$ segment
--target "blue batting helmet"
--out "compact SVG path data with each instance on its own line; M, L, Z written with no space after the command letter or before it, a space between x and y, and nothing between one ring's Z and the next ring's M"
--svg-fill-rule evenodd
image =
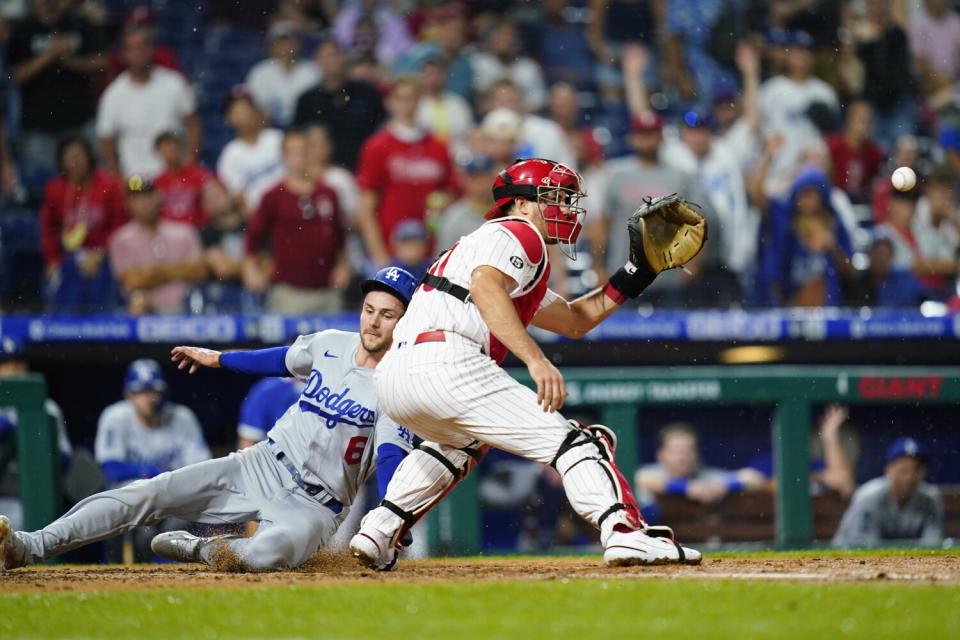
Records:
M409 271L399 267L387 267L380 270L370 279L364 280L360 286L364 296L374 290L384 291L398 297L406 308L419 282Z
M138 359L130 364L127 370L124 381L124 391L129 392L154 391L162 393L166 392L167 386L161 367L157 361L150 359Z

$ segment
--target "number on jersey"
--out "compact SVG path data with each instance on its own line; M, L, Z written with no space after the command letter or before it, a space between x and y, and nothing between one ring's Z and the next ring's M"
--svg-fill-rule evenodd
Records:
M365 446L369 438L368 436L354 436L349 441L344 455L344 459L347 464L357 464L361 462Z

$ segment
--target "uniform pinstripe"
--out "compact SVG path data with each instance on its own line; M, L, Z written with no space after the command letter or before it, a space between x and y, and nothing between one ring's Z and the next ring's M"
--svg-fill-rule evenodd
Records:
M459 448L488 445L540 463L552 463L573 427L559 412L545 413L537 402L535 393L509 376L497 363L505 353L485 324L476 305L424 286L418 289L394 333L394 345L375 370L374 379L380 404L390 417L414 431L445 456L457 468L464 466L466 455ZM542 284L549 272L543 238L525 219L509 218L490 222L458 242L450 252L440 258L430 272L468 289L475 268L490 264L512 278L517 285L510 293L518 314L526 324L538 309L558 298ZM597 526L600 516L616 503L624 502L628 488L619 484L613 463L605 461L597 447L575 447L555 461L572 505L585 518ZM423 452L415 452L401 464L389 486L386 500L415 516L428 508L455 482L446 466ZM399 518L387 509L378 509L369 514L363 526L372 526L389 535L399 528ZM417 336L425 332L443 330L444 341L417 343ZM621 513L609 521L626 521Z

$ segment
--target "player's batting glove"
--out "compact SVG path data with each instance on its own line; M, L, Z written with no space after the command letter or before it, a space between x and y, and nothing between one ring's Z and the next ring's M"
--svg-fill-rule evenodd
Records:
M661 271L681 267L692 259L702 250L707 238L706 220L692 205L676 194L649 199L631 215L627 223L630 245L630 259L624 266L611 276L608 287L626 298L635 298L646 288Z

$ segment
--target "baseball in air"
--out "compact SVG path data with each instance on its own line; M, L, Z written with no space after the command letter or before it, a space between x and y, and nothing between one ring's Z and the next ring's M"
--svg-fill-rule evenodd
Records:
M899 191L903 192L911 190L916 184L917 177L913 169L905 166L896 169L891 176L891 180L893 187Z

